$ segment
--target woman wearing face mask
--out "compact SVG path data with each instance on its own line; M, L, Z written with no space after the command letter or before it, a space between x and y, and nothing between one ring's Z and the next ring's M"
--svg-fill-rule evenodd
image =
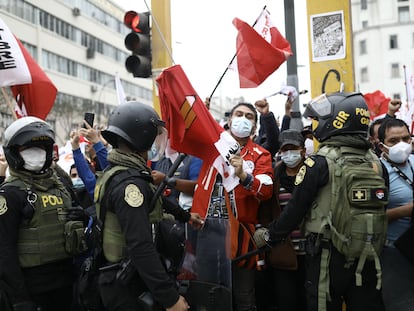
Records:
M384 121L378 129L379 147L382 152L380 159L386 169L389 176L389 198L387 208L388 227L387 230L387 239L381 257L382 271L383 297L386 310L414 310L414 266L395 248L394 243L409 227L412 220L413 202L413 187L412 183L414 179L414 155L412 155L412 139L407 125L404 121L399 119L389 118Z
M291 238L292 244L289 240L286 244L291 245L291 248L286 247L279 251L273 250L267 254L267 267L265 285L260 285L266 289L265 293L261 290L256 291L263 294L263 298L268 297L262 308L277 308L277 310L284 311L306 310L305 303L304 281L305 277L304 264L305 257L304 244L304 240L298 229L292 233ZM293 191L295 178L305 159L306 151L304 137L300 131L293 129L288 129L281 132L279 137L280 149L279 154L280 160L276 163L274 173L274 195L271 201L272 213L272 219L264 220L260 220L264 225L273 220L278 218L281 212L291 197ZM269 214L267 213L262 211L264 216ZM261 205L265 209L267 205Z

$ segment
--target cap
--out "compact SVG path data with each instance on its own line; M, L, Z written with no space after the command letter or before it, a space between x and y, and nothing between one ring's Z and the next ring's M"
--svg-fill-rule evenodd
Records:
M281 149L285 146L290 144L295 146L302 147L304 146L304 138L301 133L300 131L293 129L288 129L281 132L279 138L280 145L280 149Z

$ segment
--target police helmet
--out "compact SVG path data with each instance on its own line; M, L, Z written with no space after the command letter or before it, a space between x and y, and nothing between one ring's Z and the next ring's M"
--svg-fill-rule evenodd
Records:
M321 142L324 141L330 137L345 134L360 134L367 135L368 127L370 120L368 107L362 94L358 92L346 93L323 94L314 99L308 104L304 113L304 117L309 117L317 120L317 126L313 130L313 134L316 139Z
M24 161L19 152L19 147L25 146L26 147L43 147L46 151L46 159L45 164L41 170L42 171L48 168L52 164L53 147L55 140L55 133L49 124L41 119L31 116L23 117L13 122L4 132L5 142L3 146L4 153L9 166L13 169L18 170L22 168L24 164Z
M108 126L102 133L103 137L114 147L118 147L119 138L121 138L127 142L133 150L141 152L149 150L160 131L164 123L153 108L147 105L133 101L121 104L112 111L108 122Z

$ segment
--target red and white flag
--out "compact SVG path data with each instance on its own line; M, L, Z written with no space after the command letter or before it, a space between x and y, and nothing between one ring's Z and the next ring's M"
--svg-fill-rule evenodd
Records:
M204 103L196 93L180 65L176 65L164 70L156 80L158 88L162 118L166 123L166 127L168 131L171 147L179 152L190 154L195 156L203 160L203 165L202 172L207 172L212 165L223 177L223 184L228 191L232 190L235 186L239 184L239 180L234 174L234 169L230 164L228 160L231 155L239 151L239 146L236 140L220 126L207 109ZM203 177L201 172L199 180Z
M237 66L239 74L240 88L252 88L256 87L266 80L267 77L280 67L280 65L286 61L288 57L292 55L290 44L280 33L271 20L268 10L263 10L254 27L237 18L233 19L233 24L238 30L236 45L237 61Z
M20 41L13 34L1 18L0 20L0 36L2 43L2 57L0 61L0 87L10 86L17 103L16 111L26 111L28 116L34 116L45 119L52 108L57 95L57 89L26 49Z
M388 105L391 100L390 98L385 96L380 90L376 90L375 92L371 93L366 93L363 95L368 107L370 113L370 117L371 119L375 119L381 116L384 116L388 111Z

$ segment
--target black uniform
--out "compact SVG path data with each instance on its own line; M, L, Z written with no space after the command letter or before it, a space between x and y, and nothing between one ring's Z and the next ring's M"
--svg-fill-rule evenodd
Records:
M101 274L100 281L100 289L104 304L109 310L139 310L139 304L138 297L142 292L150 290L150 291L158 302L165 306L171 306L178 300L179 296L174 283L170 278L161 262L153 241L153 236L149 220L150 204L153 194L152 190L149 186L148 181L138 177L131 177L116 185L112 179L106 189L109 193L105 193L106 200L102 202L107 210L115 213L126 241L127 247L127 256L131 261L132 268L128 280L125 284L115 280L116 271L108 271ZM126 188L134 184L139 190L143 197L142 203L137 207L132 207L125 198Z
M342 301L345 300L348 310L358 310L362 311L373 310L384 310L384 308L381 296L381 291L375 289L377 279L376 274L376 270L374 261L367 261L362 272L363 286L359 287L355 285L355 272L358 261L356 261L347 267L345 258L330 242L321 243L321 247L329 248L330 253L329 268L329 287L331 299L327 301L327 310L342 310ZM328 183L329 179L328 165L326 160L323 156L313 155L310 160L305 161L306 172L299 181L296 178L296 185L291 198L278 220L269 226L270 235L271 241L278 241L288 236L302 221L312 206L312 202L316 199L319 190ZM305 285L307 297L307 310L312 311L318 310L318 290L321 256L321 248L315 246L316 236L312 234L307 236L306 249L306 280Z
M0 289L5 286L11 303L15 305L15 310L35 310L35 304L42 307L42 311L65 310L70 310L72 295L72 258L29 268L21 268L19 261L17 246L19 228L24 219L24 209L27 205L27 193L17 187L11 186L3 186L0 191L2 203L0 210ZM4 206L4 198L7 202Z

